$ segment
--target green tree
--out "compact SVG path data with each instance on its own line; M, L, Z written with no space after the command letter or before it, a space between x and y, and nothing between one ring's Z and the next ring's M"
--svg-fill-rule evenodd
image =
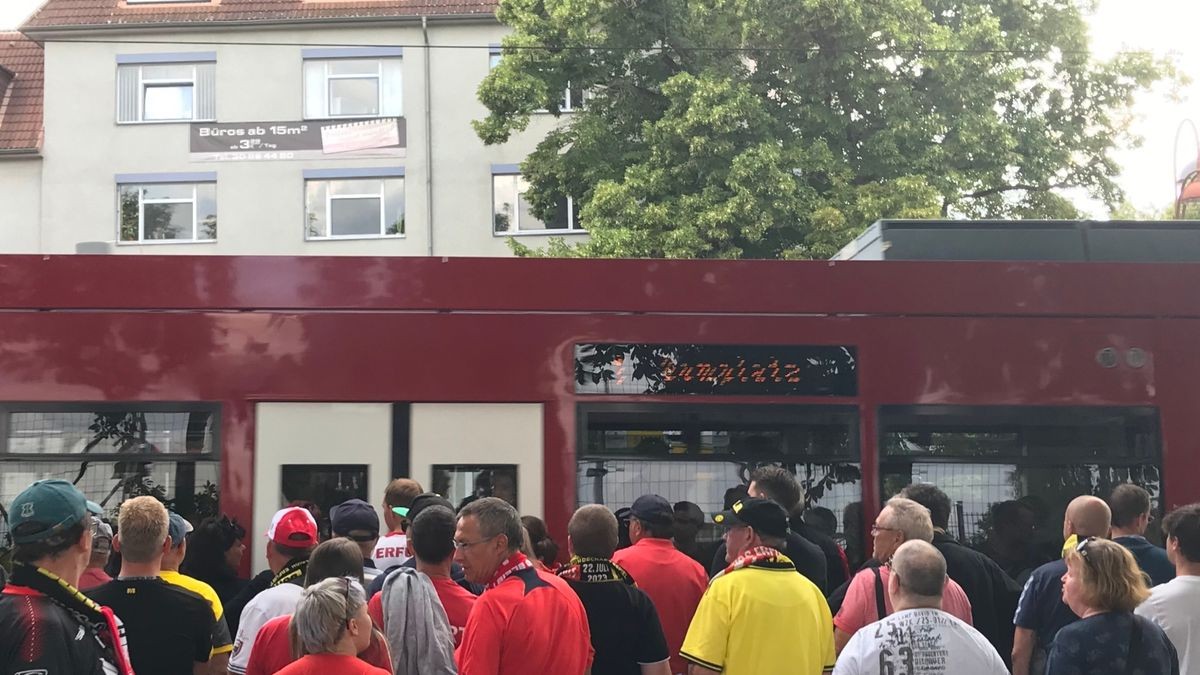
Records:
M501 143L526 128L535 110L560 114L562 93L568 86L588 91L585 109L565 117L521 166L532 187L527 197L535 216L548 219L560 195L574 195L590 240L576 247L555 240L545 252L554 255L677 257L828 257L862 227L882 217L1076 217L1078 213L1060 191L1078 187L1111 207L1122 201L1112 149L1130 143L1127 112L1134 94L1172 73L1169 64L1132 52L1101 63L1090 55L1084 15L1090 0L633 0L501 0L497 16L514 30L503 42L504 57L479 87L479 97L490 113L474 126L485 143Z

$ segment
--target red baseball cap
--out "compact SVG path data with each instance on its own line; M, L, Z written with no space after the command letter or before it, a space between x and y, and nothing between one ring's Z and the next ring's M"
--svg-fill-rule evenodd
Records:
M288 507L275 513L266 534L269 539L281 545L302 548L316 546L318 538L318 526L313 516L308 510L298 507Z

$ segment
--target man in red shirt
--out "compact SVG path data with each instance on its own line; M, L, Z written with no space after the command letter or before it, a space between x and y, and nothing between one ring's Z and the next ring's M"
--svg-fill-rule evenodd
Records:
M667 643L672 673L681 674L687 672L687 663L678 655L694 614L708 584L708 577L701 565L676 549L672 541L674 514L673 505L660 495L645 495L635 500L630 511L629 529L632 546L616 551L611 559L630 574L637 586L649 596L655 605Z
M453 635L455 647L460 645L470 612L477 598L452 579L450 571L454 553L453 538L456 526L454 513L448 501L443 499L444 504L437 504L423 508L412 520L408 530L408 541L415 553L417 571L429 578L446 613ZM378 593L368 602L369 613L378 628L384 632L386 618L383 608L383 593Z
M472 608L457 655L459 675L524 675L530 673L544 673L558 675L583 675L590 671L593 655L586 613L580 599L565 581L538 569L520 550L522 539L521 522L515 509L502 499L487 497L468 503L459 514L454 544L457 551L455 557L471 582L486 584L485 591Z

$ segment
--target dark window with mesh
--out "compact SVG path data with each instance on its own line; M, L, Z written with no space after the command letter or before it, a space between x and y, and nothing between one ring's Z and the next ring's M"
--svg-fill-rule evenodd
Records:
M995 558L1017 581L1023 581L1034 568L1061 555L1063 518L1067 503L1076 496L1089 494L1107 498L1115 486L1128 481L1145 488L1152 496L1152 513L1158 516L1162 486L1158 416L1156 409L1141 407L1053 407L897 406L880 409L882 495L886 499L912 483L931 483L949 495L952 508L947 533ZM1159 529L1153 523L1146 533L1153 540Z
M474 500L484 497L494 497L502 499L518 509L518 466L511 464L470 464L468 465L432 465L432 490L438 494L443 495L460 509Z
M152 495L194 522L219 512L219 407L212 404L174 404L152 403L109 404L38 404L0 405L0 505L7 503L34 481L51 478L69 480L114 519L121 502L130 497ZM0 507L0 546L8 546L7 515Z
M801 510L821 512L810 522L828 523L835 540L861 539L861 473L859 461L858 414L852 406L719 405L613 405L586 405L579 408L580 441L577 462L577 495L580 503L602 503L615 510L630 505L639 495L657 493L673 503L686 502L697 505L705 517L696 539L707 542L718 540L721 531L711 522L712 514L724 509L727 493L746 486L752 471L762 465L781 465L795 474L805 494Z

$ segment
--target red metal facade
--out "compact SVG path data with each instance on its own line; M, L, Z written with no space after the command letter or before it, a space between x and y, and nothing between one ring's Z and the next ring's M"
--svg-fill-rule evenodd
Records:
M859 408L863 454L863 501L869 514L879 501L875 409L890 404L1052 405L1150 405L1160 410L1167 505L1200 501L1200 486L1185 479L1200 453L1200 419L1194 387L1200 380L1200 266L1000 263L604 261L484 259L0 256L0 401L212 401L222 404L222 506L243 522L251 522L254 406L259 401L532 402L545 405L545 516L553 532L562 533L575 503L576 404L640 398L576 396L573 381L573 345L588 342L855 345L859 360L859 396L786 400L792 402L853 404ZM1150 356L1143 367L1102 368L1095 355L1105 347L1144 349ZM781 402L769 397L652 397L655 402Z

